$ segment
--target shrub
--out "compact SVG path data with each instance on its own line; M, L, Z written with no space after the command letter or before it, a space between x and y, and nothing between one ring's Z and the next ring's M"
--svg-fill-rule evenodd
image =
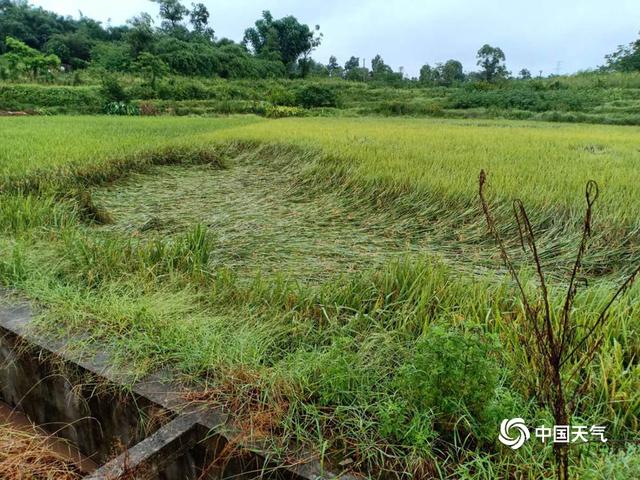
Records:
M111 115L136 116L140 114L139 108L136 105L124 102L110 102L105 105L104 109L104 113Z
M485 107L483 108L516 109L540 112L553 110L566 111L583 111L598 104L601 99L592 90L563 89L540 91L529 88L512 88L514 89L481 90L458 89L452 93L448 100L448 108L463 109Z
M441 103L434 101L383 101L376 104L372 109L373 112L379 114L392 116L411 115L422 115L439 117L444 115L444 111Z
M428 102L424 104L424 108L423 109L425 114L438 117L444 115L444 111L441 103L432 101L433 102Z
M303 116L304 112L299 108L295 107L279 106L267 105L265 108L264 115L269 118L275 118L296 117Z
M167 81L160 81L157 88L157 97L166 100L184 100L207 99L213 99L221 97L214 89L207 88L200 81L193 79L177 78L173 77Z
M634 478L640 478L640 445L629 445L623 451L622 449L614 453L610 452L596 451L597 455L593 455L584 462L587 466L579 477L585 480L607 479L614 480L624 480Z
M333 89L329 88L329 87L317 84L310 84L304 86L296 93L296 100L297 104L305 108L332 107L337 107L337 96Z
M100 93L99 88L95 87L47 86L39 85L0 85L0 110L26 110L44 107L59 107L63 110L85 113L99 113L103 107L104 100Z
M151 102L141 102L139 105L139 114L143 116L154 116L159 114L158 108Z
M465 84L464 89L471 91L485 91L494 90L498 88L497 84L488 82L484 80L480 80L478 81L472 82Z
M297 101L296 95L289 89L279 84L276 84L271 87L267 93L266 100L270 102L275 105L282 106L292 106L296 105Z
M149 100L156 99L158 96L154 88L147 84L139 84L131 87L130 92L131 98L143 100Z
M410 432L416 438L408 439L414 441L430 438L434 431L449 437L453 432L462 432L464 437L471 432L476 438L484 436L485 426L490 419L492 407L496 398L500 370L495 357L498 350L497 340L489 336L457 330L448 331L441 327L434 326L425 332L424 336L416 342L412 354L401 367L393 381L397 393L395 405L389 405L380 413L382 428L387 434L400 425L399 420L404 420L404 432ZM396 423L389 424L389 419Z
M103 77L101 83L101 88L100 92L107 102L127 102L130 98L128 94L115 76L108 74Z

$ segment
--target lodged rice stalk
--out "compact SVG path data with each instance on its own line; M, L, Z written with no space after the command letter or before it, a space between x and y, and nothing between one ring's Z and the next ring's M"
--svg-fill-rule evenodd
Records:
M23 429L18 429L8 424L0 423L0 478L10 480L26 479L35 480L76 480L84 477L78 466L68 460L52 449L48 437L34 430L27 431Z

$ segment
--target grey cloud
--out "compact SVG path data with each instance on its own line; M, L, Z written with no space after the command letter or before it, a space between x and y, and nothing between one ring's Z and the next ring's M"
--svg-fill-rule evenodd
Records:
M326 38L313 57L325 63L330 55L336 55L342 64L352 55L369 60L378 53L395 69L402 65L408 75L416 75L421 65L427 62L432 64L454 58L461 61L467 70L475 69L475 52L484 42L499 46L505 51L508 66L514 73L525 67L534 72L554 73L559 65L561 74L598 66L603 63L604 55L614 50L617 45L635 40L640 29L640 3L636 0L539 0L535 1L475 0L367 0L346 1L341 0L307 1L283 0L239 0L224 2L203 1L211 9L213 25L218 36L241 40L244 29L258 18L262 10L269 9L276 16L292 14L308 24L319 24ZM77 15L79 9L87 16L105 21L110 17L116 25L144 10L155 13L157 6L145 0L113 0L107 3L84 0L36 0L32 3L63 14Z

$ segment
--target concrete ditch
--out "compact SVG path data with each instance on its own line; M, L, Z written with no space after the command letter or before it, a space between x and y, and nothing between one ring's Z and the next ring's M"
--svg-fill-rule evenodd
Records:
M31 333L32 309L28 303L5 301L0 307L0 401L23 413L35 424L71 442L85 456L100 467L85 478L93 480L145 479L152 480L223 479L228 478L240 479L259 478L302 480L338 478L351 479L351 475L338 475L325 471L317 460L295 461L280 465L255 446L230 447L234 435L227 416L223 412L186 403L180 386L172 382L170 372L159 372L135 382L111 368L108 356L100 355L90 358L73 358L68 347L79 339L45 339Z

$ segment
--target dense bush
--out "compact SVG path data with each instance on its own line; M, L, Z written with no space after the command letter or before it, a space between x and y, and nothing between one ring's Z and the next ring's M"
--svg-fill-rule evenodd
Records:
M211 99L220 98L219 94L215 89L206 86L201 82L196 79L183 78L177 77L172 78L159 82L157 88L157 98L165 100L188 100Z
M481 437L486 430L487 420L495 430L491 412L496 396L499 377L499 369L496 357L498 346L495 339L478 334L454 330L448 331L440 327L431 327L415 345L413 353L399 370L393 381L396 401L386 406L382 413L384 430L393 431L412 432L417 437L423 436L427 438L434 432L447 436L458 430ZM400 420L405 428L393 424Z
M92 59L95 66L111 72L117 72L121 73L129 71L132 65L131 48L126 42L100 42L93 47L91 54Z
M267 92L266 99L274 105L279 106L292 106L296 105L297 101L295 93L289 88L280 84L276 83L269 88Z
M124 88L115 76L109 74L104 76L102 80L102 84L100 92L107 102L127 102L130 98L129 94L125 90Z
M104 113L111 115L136 116L140 114L140 108L136 105L125 102L110 102L105 105L104 109Z
M371 406L371 413L375 420L375 436L393 444L407 446L428 456L436 439L452 442L454 434L463 441L472 439L476 442L491 442L495 440L496 428L502 417L515 414L526 414L527 408L519 397L500 388L499 346L495 338L479 333L433 326L427 329L419 339L404 349L396 348L392 351L378 351L375 357L359 350L359 343L350 337L338 337L316 362L323 367L313 373L319 405L329 408L336 405L359 405L374 397L385 399ZM336 413L339 421L349 422L348 410L343 413Z
M376 103L370 110L370 113L374 113L391 116L402 115L419 115L440 117L444 115L443 107L440 102L434 101L385 101Z
M102 113L105 102L149 101L157 104L161 101L175 104L168 108L158 108L158 113L195 114L232 113L256 113L261 115L282 116L286 111L271 110L266 112L266 105L317 109L305 115L356 115L421 116L457 118L499 118L629 125L639 125L640 88L586 88L586 83L574 83L567 79L551 82L544 79L508 82L497 85L478 82L455 88L425 88L415 85L408 88L393 88L340 80L298 80L276 79L232 80L187 77L172 75L157 80L154 86L128 74L116 76L97 69L84 71L81 79L77 74L61 75L57 80L60 85L44 85L0 84L0 110L35 110L53 113ZM71 86L77 83L83 83L76 90Z
M614 453L598 451L591 458L587 458L585 462L588 466L583 471L581 475L576 477L585 480L599 480L603 479L614 480L626 480L636 478L640 478L640 445L634 445L632 444L625 449L621 449Z
M296 92L296 100L299 105L305 108L332 107L337 107L337 95L333 89L324 85L311 83L303 86Z
M214 52L214 60L217 64L215 74L219 77L228 79L247 78L276 78L285 76L286 71L284 65L278 61L274 61L252 56L238 44L229 44L223 46L217 47Z
M63 107L67 110L84 113L96 113L101 111L104 100L98 87L77 87L30 85L0 84L0 110L22 110L45 107Z
M197 75L206 76L212 76L217 74L220 66L217 58L215 49L212 45L194 42L187 42L171 36L162 36L157 42L154 47L154 53L166 63L171 69L175 73L187 76L193 76Z
M264 115L269 118L279 118L292 117L303 116L304 112L302 109L296 107L282 106L272 105L268 105L265 109Z
M602 97L592 90L564 89L555 89L540 91L529 88L504 88L506 89L484 90L459 89L452 92L448 99L447 106L454 109L463 109L483 107L487 108L492 107L504 109L516 109L540 112L553 110L564 111L583 111L596 105Z

